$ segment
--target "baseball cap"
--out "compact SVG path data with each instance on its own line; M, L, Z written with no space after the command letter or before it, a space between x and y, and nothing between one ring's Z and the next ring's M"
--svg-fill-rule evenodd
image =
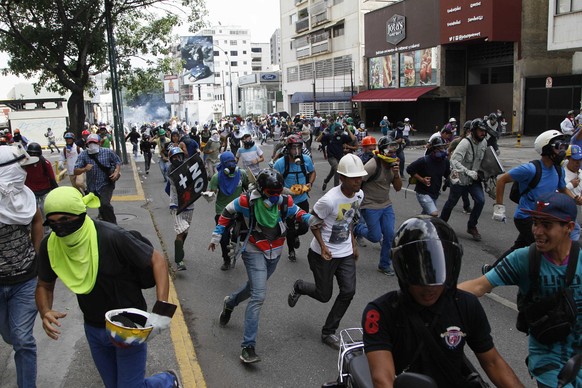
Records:
M405 118L404 121L404 122L408 122L411 120L409 118Z
M566 153L566 157L569 157L575 160L581 160L582 158L582 149L577 145L570 145L567 150Z
M572 110L571 110L567 112L567 115L574 115L574 111Z
M94 143L98 144L100 143L100 139L99 135L96 134L92 134L87 137L86 144Z
M535 209L531 210L522 208L521 210L535 218L539 218L552 221L565 222L575 221L577 216L577 209L576 202L572 198L565 194L556 192L552 192L550 193L546 193L539 196L535 204Z

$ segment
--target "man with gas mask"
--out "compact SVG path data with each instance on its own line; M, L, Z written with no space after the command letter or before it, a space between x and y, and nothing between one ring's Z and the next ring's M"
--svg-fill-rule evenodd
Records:
M440 190L443 182L443 178L447 179L450 174L450 164L448 160L447 145L441 137L436 137L430 143L428 147L428 154L418 159L409 165L406 170L410 176L416 180L415 189L417 199L422 209L421 214L427 214L433 216L438 216L437 200L440 194Z
M13 348L16 368L16 384L8 378L3 377L4 384L21 388L36 386L37 362L37 349L33 331L37 311L34 301L34 295L37 282L37 260L36 255L43 237L42 215L37 206L34 193L24 184L27 174L23 167L39 162L38 157L28 155L22 147L1 145L0 150L0 334L3 340Z
M187 270L183 259L185 255L184 246L185 240L186 240L193 215L194 203L191 204L187 207L179 214L177 214L177 209L179 204L176 183L169 179L168 186L169 184L170 211L174 219L174 228L176 235L174 243L174 257L178 272L179 271ZM180 147L171 147L168 152L170 164L168 175L181 165L182 165L185 159L185 155L183 151Z
M242 257L249 280L233 293L225 297L219 320L220 326L224 327L229 321L234 308L241 303L249 299L245 314L241 359L245 363L254 363L261 360L255 351L260 312L266 296L266 286L268 278L274 273L282 252L287 231L286 220L292 218L299 222L305 223L312 227L316 227L320 220L296 206L290 196L282 195L284 184L283 175L272 169L262 169L256 178L256 189L242 195L231 202L226 206L220 216L208 249L214 251L224 232L239 216L243 216L249 229L242 251Z
M228 204L240 196L242 192L247 190L249 185L248 176L245 170L238 168L233 152L227 151L220 155L220 162L217 167L217 172L211 178L209 182L208 190L216 193L215 212L215 222L217 225L221 213ZM220 243L223 263L220 269L225 272L231 268L231 258L229 254L228 246L231 239L231 233L232 225L223 231Z
M493 219L502 222L506 220L504 201L504 194L506 185L511 182L518 182L520 195L519 202L514 214L514 224L518 231L518 236L512 247L502 254L493 265L485 265L482 269L486 272L496 265L502 259L514 250L531 245L535 241L532 229L533 220L528 211L535 210L537 197L542 194L557 191L564 193L575 199L578 205L582 205L582 197L576 196L566 187L565 174L561 164L564 159L569 144L564 139L564 135L558 130L548 130L539 135L534 142L534 149L542 156L539 160L526 163L516 167L501 175L497 180L496 201L493 211ZM538 173L540 178L536 186L530 188L530 184Z
M483 187L477 172L479 169L484 156L487 145L485 139L487 132L486 126L482 119L474 119L471 123L471 135L461 140L457 146L450 159L451 166L455 175L458 175L458 182L451 185L449 196L441 212L440 218L448 223L452 210L456 205L461 196L466 192L470 194L474 201L474 206L470 214L467 226L467 231L475 241L481 241L481 236L476 227L485 202Z
M74 170L74 175L80 175L86 172L87 182L87 190L98 196L100 200L99 215L99 219L108 222L116 224L116 218L111 200L115 187L115 183L120 177L121 161L118 155L112 150L108 148L102 148L100 145L100 137L96 134L90 134L86 140L87 148L80 153L77 159Z
M297 135L290 135L287 139L284 157L278 159L272 167L284 176L284 186L291 191L293 200L295 204L306 212L309 212L308 193L311 189L316 177L316 174L313 163L310 157L302 153L303 143L302 139ZM299 236L307 233L308 229L306 225L301 223L297 226L293 219L288 222L287 244L289 252L289 260L295 263L296 259L295 249L300 247L300 243Z
M382 245L377 269L381 273L388 276L394 275L391 263L390 252L394 230L395 216L390 197L390 186L396 191L400 191L402 187L402 179L400 173L400 160L396 157L400 144L392 140L388 137L381 137L378 142L378 150L374 152L374 157L368 161L364 167L367 174L363 179L362 189L364 194L361 210L362 217L354 227L354 235L359 245L364 246L361 239L365 238L374 243L382 241Z
M335 187L339 184L339 176L337 173L338 164L340 160L344 155L344 148L356 140L355 136L351 131L345 130L342 128L341 124L335 123L330 126L329 131L325 131L321 139L322 146L325 147L327 154L327 160L330 165L330 170L328 174L325 178L321 189L326 192L327 185L333 177Z
M242 140L243 147L238 149L236 156L237 164L240 160L242 163L242 167L251 171L253 175L257 176L260 171L260 162L264 161L264 154L262 150L259 145L255 144L253 140L251 135L247 133L243 135Z

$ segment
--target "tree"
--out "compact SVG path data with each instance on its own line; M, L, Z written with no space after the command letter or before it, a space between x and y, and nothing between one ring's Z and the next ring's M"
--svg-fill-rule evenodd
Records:
M7 72L26 77L38 76L39 80L34 86L37 91L43 86L52 91L72 92L67 104L71 129L80 135L85 118L84 93L92 87L92 76L109 69L106 32L104 0L0 0L0 45L10 56ZM168 55L173 45L172 29L181 22L173 10L184 12L181 7L188 7L190 11L188 18L191 30L198 30L205 25L203 19L207 14L204 0L109 0L113 3L111 14L115 31L119 70L120 74L132 74L130 58L138 56Z

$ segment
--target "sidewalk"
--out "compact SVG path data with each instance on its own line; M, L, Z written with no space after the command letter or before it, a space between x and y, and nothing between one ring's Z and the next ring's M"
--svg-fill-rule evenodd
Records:
M37 387L102 387L102 382L94 365L84 333L82 316L75 296L61 283L56 283L54 309L67 313L67 317L61 320L61 338L57 341L52 340L43 332L41 318L36 319L34 333L37 342L38 360ZM171 324L171 328L148 343L148 357L146 376L169 369L173 369L180 373L184 387L206 387L205 383L184 318L174 286L171 281L169 302L179 305ZM124 228L138 230L152 242L155 248L165 254L158 232L147 205L134 160L130 158L130 164L122 166L121 177L117 183L113 198L113 204L119 225ZM2 341L0 348L0 388L10 388L16 386L16 374L12 349ZM150 310L155 301L155 288L143 291ZM96 209L89 209L88 214L94 218L98 215ZM60 185L70 185L69 179L64 179Z

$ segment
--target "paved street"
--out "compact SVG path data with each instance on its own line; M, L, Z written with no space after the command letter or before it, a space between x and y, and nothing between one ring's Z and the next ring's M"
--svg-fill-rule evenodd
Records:
M337 353L320 342L321 328L332 302L324 305L306 297L301 298L294 310L287 306L287 296L294 281L299 278L312 279L306 257L311 235L303 236L296 263L289 262L285 251L276 271L268 283L267 297L261 313L257 350L263 361L251 366L243 365L239 359L245 303L236 309L227 328L219 328L218 317L224 296L236 289L247 279L241 260L228 272L220 271L221 259L219 251L213 253L207 250L210 235L214 227L214 205L201 200L196 203L194 221L185 245L187 271L176 273L173 281L183 315L175 318L170 331L151 342L149 352L148 373L171 368L180 370L185 386L232 387L315 387L335 378ZM82 330L82 320L74 297L62 286L56 293L55 305L70 314L63 322L63 337L58 341L49 340L37 321L35 332L39 348L39 387L100 387L100 381L91 360ZM173 266L173 221L168 210L168 198L163 189L164 184L157 163L148 176L143 173L143 163L137 158L135 179L132 165L124 166L114 206L122 227L139 230L153 241L155 246L164 251ZM464 257L461 280L479 276L481 264L494 261L494 257L511 245L517 233L511 221L506 224L495 223L491 220L493 201L488 198L478 226L484 240L478 244L465 232L468 215L463 214L459 204L452 215L450 222L457 232L464 249ZM526 336L515 330L515 289L497 289L491 295L481 299L490 319L497 347L527 386L533 386L525 368ZM378 244L368 243L368 247L361 249L358 271L357 293L340 327L360 326L360 315L367 302L398 286L396 277L386 277L376 271L380 248ZM536 158L532 138L522 138L522 148L515 148L516 138L504 138L500 142L502 152L501 159L506 169ZM420 210L412 189L390 194L394 203L397 225ZM0 342L0 388L15 387L15 373L10 347ZM318 175L310 201L312 205L322 195L321 184L329 166L320 152L314 151L314 161ZM406 149L406 159L409 164L423 153L423 148ZM506 199L508 217L512 214L515 205ZM272 145L264 147L266 157L272 153ZM441 196L439 207L445 202L448 191ZM45 151L45 156L55 159Z

